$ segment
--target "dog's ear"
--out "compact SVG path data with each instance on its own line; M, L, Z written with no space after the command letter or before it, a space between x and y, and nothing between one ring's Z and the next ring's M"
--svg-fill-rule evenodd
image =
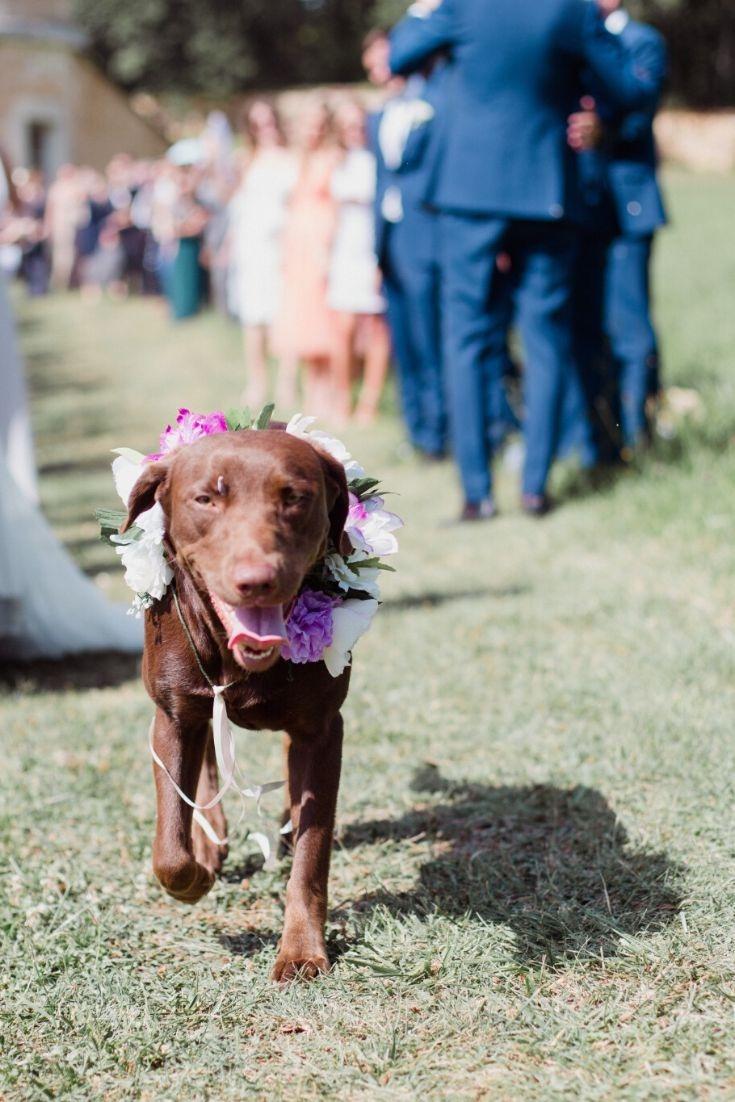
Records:
M349 554L352 549L348 537L343 533L349 510L349 496L347 482L343 465L331 455L317 448L318 454L323 468L327 498L330 542L334 549L344 555Z
M158 498L169 474L170 464L166 459L147 463L133 487L128 502L128 514L120 529L121 534L126 532L133 524L138 516L152 507Z

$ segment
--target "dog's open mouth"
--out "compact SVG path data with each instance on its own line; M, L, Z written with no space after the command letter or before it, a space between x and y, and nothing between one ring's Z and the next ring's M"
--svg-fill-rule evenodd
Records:
M274 657L287 642L286 621L287 608L283 605L256 607L228 605L209 591L212 604L228 634L228 646L239 666L249 670L269 667Z

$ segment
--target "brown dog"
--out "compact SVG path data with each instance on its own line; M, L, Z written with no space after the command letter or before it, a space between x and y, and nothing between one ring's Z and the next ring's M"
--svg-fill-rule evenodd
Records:
M167 518L167 543L173 563L178 600L202 666L215 684L235 684L224 694L228 712L237 726L284 731L288 781L286 814L293 823L294 858L287 890L284 929L272 977L281 982L300 974L311 978L328 967L324 936L331 845L340 772L343 726L340 710L349 685L349 668L333 679L322 662L296 665L282 660L277 643L285 614L310 571L331 547L339 549L348 509L348 490L342 465L306 442L277 429L225 433L206 437L146 466L133 489L123 531L158 500ZM212 694L183 630L170 590L147 614L143 673L146 689L156 705L152 746L180 788L199 804L207 803L217 792L218 782L210 725ZM209 891L227 853L206 836L161 769L155 768L157 819L152 866L163 887L178 900L193 903ZM227 836L224 814L219 804L205 814L220 838Z

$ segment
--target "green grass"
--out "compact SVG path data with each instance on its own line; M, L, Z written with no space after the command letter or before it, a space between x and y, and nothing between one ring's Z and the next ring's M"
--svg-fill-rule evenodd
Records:
M598 496L573 496L550 518L535 524L518 515L513 480L502 475L498 522L466 531L440 526L458 507L452 468L426 470L401 457L399 426L388 417L374 433L352 433L354 450L397 491L407 521L398 573L385 580L386 605L359 649L346 714L347 738L328 931L335 970L318 984L278 989L267 980L281 921L285 869L265 874L240 836L222 879L203 903L191 910L166 899L149 873L154 807L146 734L151 707L130 663L99 660L11 673L0 692L2 823L0 1094L9 1099L358 1099L691 1099L735 1097L735 841L733 751L735 385L733 180L677 176L669 181L674 226L662 234L657 255L658 312L668 381L700 390L707 414ZM152 302L92 305L60 298L23 305L23 336L29 363L45 509L73 552L113 596L124 597L114 555L95 540L94 505L112 501L107 451L122 443L148 450L178 403L207 409L234 402L243 383L237 331L210 316L173 329ZM257 777L279 774L278 738L242 734L238 754Z

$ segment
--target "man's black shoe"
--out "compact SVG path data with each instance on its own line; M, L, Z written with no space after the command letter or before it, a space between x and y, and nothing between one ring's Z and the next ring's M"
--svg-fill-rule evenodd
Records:
M550 498L545 494L535 494L523 493L521 500L521 508L526 515L534 517L541 517L546 515L552 508L552 503Z
M459 518L459 523L482 521L492 519L497 516L497 510L493 500L490 498L486 498L478 503L466 502L465 503Z

